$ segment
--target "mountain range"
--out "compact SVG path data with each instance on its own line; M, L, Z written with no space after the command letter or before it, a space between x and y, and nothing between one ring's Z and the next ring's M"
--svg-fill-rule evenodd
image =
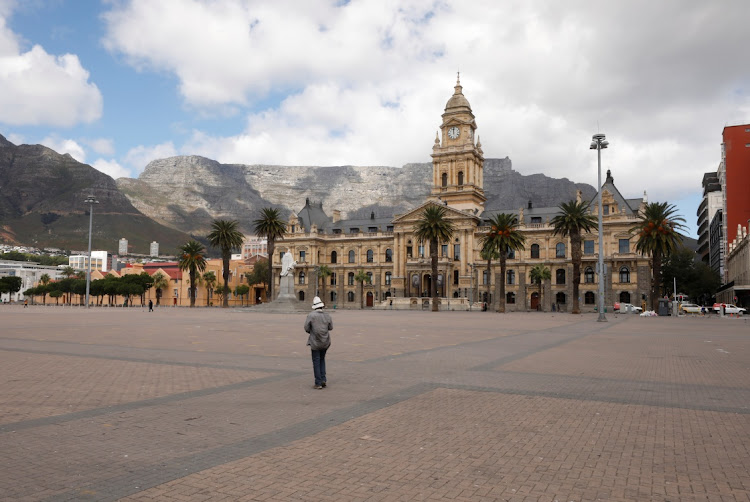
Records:
M200 156L181 156L155 160L149 163L137 179L123 178L115 180L88 165L40 145L14 145L0 134L0 241L39 247L56 247L64 249L86 249L88 236L88 206L82 201L92 193L99 202L94 207L93 248L116 252L118 239L127 238L132 252L147 254L150 241L158 241L162 254L169 254L192 237L205 241L212 219L238 219L242 231L251 235L260 208L273 206L281 209L283 217L300 210L308 199L321 203L328 214L340 209L343 218L355 218L375 212L378 217L392 216L418 206L429 195L432 182L431 162L406 164L402 167L372 166L295 166L224 164ZM487 210L517 209L531 202L536 207L550 207L575 198L578 189L586 200L593 198L597 191L591 185L547 177L543 174L523 175L514 170L508 157L501 159L486 159L484 165L484 187Z

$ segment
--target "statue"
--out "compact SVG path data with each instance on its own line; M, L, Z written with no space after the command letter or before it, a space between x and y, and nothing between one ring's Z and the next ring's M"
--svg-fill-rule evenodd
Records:
M297 264L297 262L293 260L291 253L287 252L282 256L281 272L280 276L285 277L291 273L294 269Z

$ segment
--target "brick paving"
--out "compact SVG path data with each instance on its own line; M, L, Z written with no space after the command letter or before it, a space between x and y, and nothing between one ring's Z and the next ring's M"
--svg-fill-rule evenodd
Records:
M165 500L169 501L402 500L661 500L750 500L750 329L746 318L648 318L609 315L609 323L597 323L595 315L460 312L336 311L329 363L329 388L313 391L310 359L301 327L304 315L264 314L247 309L102 309L2 306L0 318L0 500Z

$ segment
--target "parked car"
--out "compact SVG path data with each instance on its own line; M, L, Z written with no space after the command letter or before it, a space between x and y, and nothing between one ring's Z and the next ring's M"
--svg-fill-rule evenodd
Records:
M642 308L629 303L622 303L616 302L614 305L614 311L617 312L627 313L629 311L633 313L642 313Z
M739 307L733 304L727 304L715 303L713 306L713 310L718 313L722 312L721 311L722 305L724 306L724 310L725 314L740 314L744 315L746 312L746 308Z
M705 307L702 307L698 305L690 303L683 303L678 307L687 314L700 314Z

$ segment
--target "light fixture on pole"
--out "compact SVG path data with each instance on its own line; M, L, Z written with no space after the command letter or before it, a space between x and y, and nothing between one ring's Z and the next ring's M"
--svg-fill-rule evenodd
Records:
M93 205L99 203L92 194L85 199L85 203L89 204L90 208L89 236L88 247L88 263L86 281L86 308L90 307L89 301L90 295L91 269L91 260L92 234L93 212Z
M598 231L599 247L598 251L599 287L598 316L597 322L606 322L607 320L604 314L604 279L605 273L603 259L604 252L603 233L603 215L602 192L601 169L601 150L608 147L608 142L605 135L601 133L596 133L592 138L590 149L597 150L598 160Z

